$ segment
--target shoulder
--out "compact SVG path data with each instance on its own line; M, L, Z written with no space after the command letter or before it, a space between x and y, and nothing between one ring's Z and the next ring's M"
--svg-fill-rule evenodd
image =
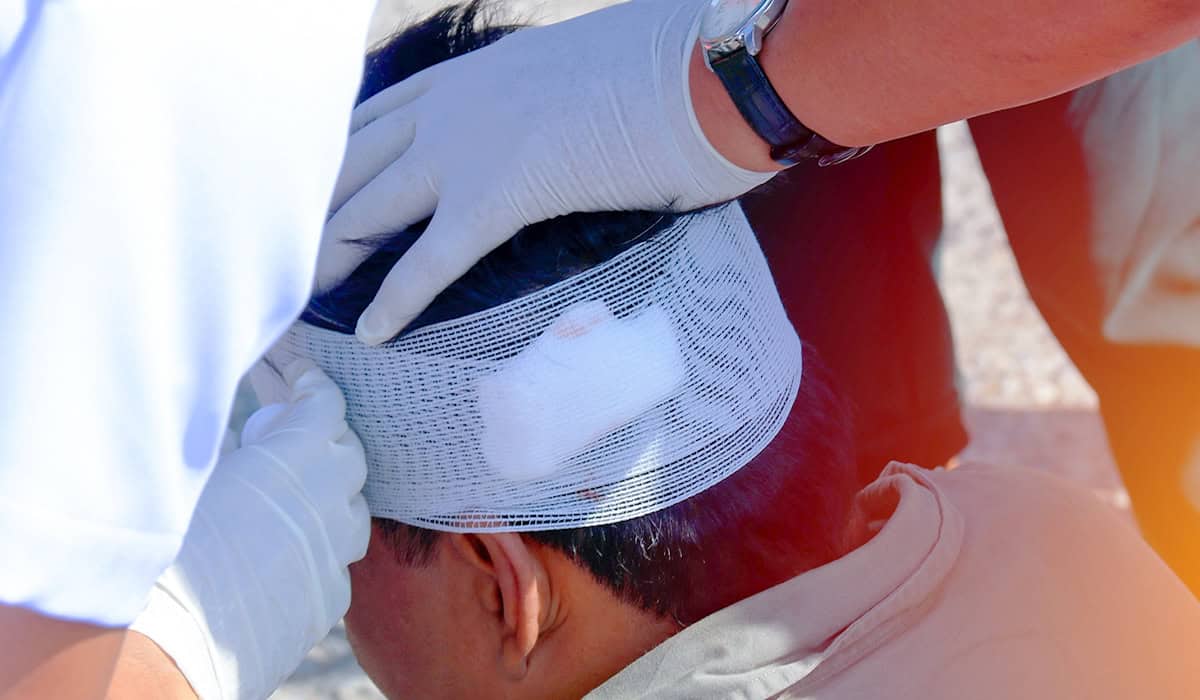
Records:
M1008 517L1018 514L1030 518L1051 517L1060 522L1065 517L1094 519L1134 530L1132 516L1103 501L1096 493L1079 484L1040 470L1021 467L997 466L981 463L968 463L952 470L939 469L932 472L932 480L956 502L968 503L979 517L993 516Z
M1079 485L1037 470L972 464L950 471L936 471L929 478L964 518L964 539L947 598L958 601L959 611L990 609L993 627L1008 629L1016 638L1035 638L1055 649L1056 663L1085 667L1099 662L1108 669L1097 677L1112 688L1131 688L1150 671L1168 687L1200 682L1200 674L1184 661L1200 643L1200 606L1190 592L1141 537L1133 518Z
M1117 562L1131 563L1170 576L1167 569L1141 537L1131 514L1103 501L1096 493L1081 485L1039 470L1016 467L1001 467L982 464L967 464L950 471L940 470L931 474L931 480L963 515L967 526L967 543L985 547L993 553L1008 552L1021 559L1069 554L1079 564L1106 568Z
M963 534L955 566L942 584L927 615L910 630L909 646L928 670L912 697L935 698L963 697L969 687L971 697L1191 698L1200 683L1200 668L1191 656L1200 645L1200 604L1141 538L1131 517L1108 504L1086 488L1037 470L974 464L913 475L931 485L946 508L961 515ZM892 465L889 473L916 471L915 467Z

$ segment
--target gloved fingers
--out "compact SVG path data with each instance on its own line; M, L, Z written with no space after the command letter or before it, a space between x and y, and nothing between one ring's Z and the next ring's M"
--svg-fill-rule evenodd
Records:
M250 383L260 406L287 402L290 390L280 371L265 360L261 359L251 367L246 376Z
M316 282L318 289L324 289L348 276L369 254L370 250L352 243L358 240L380 234L401 231L431 215L438 204L438 191L428 165L410 150L405 156L392 164L350 197L326 224L317 270Z
M350 607L352 592L348 566L342 566L336 573L336 582L331 581L327 583L334 583L332 589L326 593L326 600L324 605L326 614L330 616L324 632L315 638L319 640L329 633L339 620L343 618Z
M356 336L367 345L377 345L392 338L410 323L442 291L460 277L497 244L491 241L504 241L516 231L504 227L504 223L496 222L491 234L498 234L485 240L472 235L478 232L466 232L462 217L454 213L458 208L444 199L426 230L397 262L382 283L374 299L361 316L356 327Z
M340 453L336 467L342 473L338 474L342 479L347 497L352 498L360 494L365 483L367 472L364 449L361 442L352 429L347 429L344 435L334 442L335 451Z
M326 511L323 517L326 541L330 549L329 554L336 565L343 568L360 559L365 555L369 542L371 527L371 520L365 499L361 494L350 501L340 503L335 512Z
M333 381L310 360L302 359L294 362L285 369L285 377L291 386L290 409L287 413L287 420L274 431L272 435L277 435L286 430L298 430L312 435L315 440L322 442L331 442L340 438L348 429L345 419L345 400L343 394Z
M364 450L358 438L343 420L339 422L341 427L337 439L329 440L293 420L262 435L243 435L243 446L270 458L269 462L260 460L259 464L292 474L297 482L309 495L305 498L322 505L322 510L344 508L345 503L360 495L366 479L367 470Z
M387 114L365 126L350 137L329 209L335 212L356 192L381 173L393 162L403 155L412 143L415 132L415 123L409 111L399 110Z
M282 421L286 421L286 413L290 407L286 404L280 403L273 403L262 407L253 413L246 421L243 427L240 440L240 445L245 446L261 443L271 434L280 429Z
M434 83L434 71L429 68L408 78L377 93L354 108L351 117L351 135L355 133L381 117L410 103L425 93Z
M369 544L371 528L371 522L368 507L364 497L360 494L350 502L348 511L350 524L344 544L338 553L340 560L348 565L361 559L365 556Z
M327 549L322 560L327 566L324 580L335 584L327 589L326 611L337 613L330 621L334 622L344 614L350 603L350 586L348 566L364 557L369 545L371 529L371 520L365 500L361 495L350 502L342 504L336 513L323 514L323 542ZM339 589L345 590L343 598Z
M321 372L314 361L309 358L298 358L283 366L280 375L288 388L288 395L290 400L295 400L295 394L302 389L296 385L305 375L314 370ZM319 382L321 378L317 377L313 380Z
M285 428L292 419L292 399L294 378L288 378L265 360L261 360L252 367L247 376L260 403L261 407L248 418L242 430L240 444L244 446L260 443L276 432ZM293 362L287 369L297 374L315 366L309 359Z

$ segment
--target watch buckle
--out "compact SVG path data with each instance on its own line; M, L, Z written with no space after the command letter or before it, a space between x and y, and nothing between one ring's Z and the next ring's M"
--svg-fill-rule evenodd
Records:
M837 152L821 156L818 160L818 166L822 167L826 167L840 164L859 157L870 151L873 146L868 145L860 147L850 147Z

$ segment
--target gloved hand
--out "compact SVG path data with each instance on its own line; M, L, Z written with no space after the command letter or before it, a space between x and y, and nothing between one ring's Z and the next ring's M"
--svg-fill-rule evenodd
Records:
M176 561L157 581L146 608L130 628L147 636L172 657L201 699L266 698L298 665L308 650L328 633L349 607L350 592L347 566L365 555L369 534L369 516L361 491L367 470L361 444L346 424L344 398L334 383L309 361L298 361L285 370L287 404L268 405L248 419L239 448L221 457L202 495Z
M522 29L485 48L432 67L370 98L354 111L348 148L324 237L316 283L324 289L349 274L369 251L342 242L402 229L433 214L429 228L391 272L357 326L359 338L374 345L392 337L415 317L435 296L491 250L530 223L578 211L687 210L735 198L773 176L735 167L714 149L701 132L690 101L687 72L703 2L696 0L635 0L550 26Z

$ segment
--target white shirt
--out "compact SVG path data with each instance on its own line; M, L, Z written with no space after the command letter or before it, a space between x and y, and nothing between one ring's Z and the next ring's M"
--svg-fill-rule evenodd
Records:
M1079 135L1080 148L1089 177L1091 262L1096 268L1104 303L1103 332L1112 342L1200 346L1200 219L1200 68L1200 37L1168 53L1086 86L1073 93L1068 120Z
M239 377L299 312L308 295L325 213L342 155L373 2L174 2L0 0L0 342L0 603L25 606L49 615L107 625L124 625L134 618L154 580L174 557L202 486L209 475Z

